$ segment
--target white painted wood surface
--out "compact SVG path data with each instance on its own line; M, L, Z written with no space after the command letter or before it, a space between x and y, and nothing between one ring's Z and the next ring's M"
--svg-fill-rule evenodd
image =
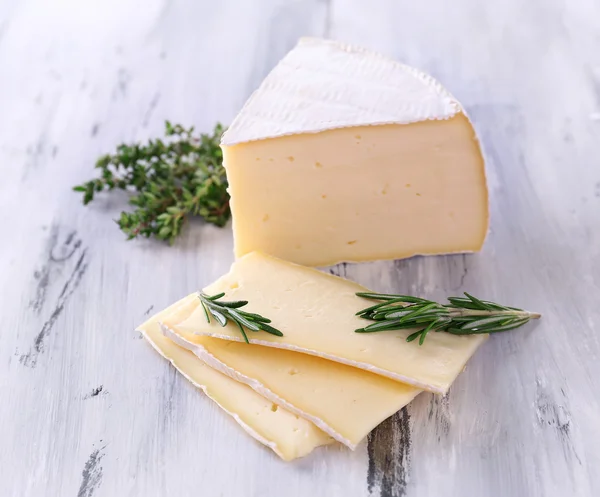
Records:
M8 496L349 496L600 496L600 159L600 4L592 0L473 1L248 0L194 1L174 0L0 0L0 317L0 497ZM254 441L163 361L132 331L147 315L226 272L232 259L231 231L194 223L174 248L150 241L126 242L112 220L126 204L126 197L107 197L84 209L70 187L91 177L94 159L122 142L160 135L165 118L207 130L218 120L227 124L273 64L303 35L327 36L377 49L432 73L447 85L470 111L485 145L491 191L492 230L482 254L416 259L395 262L340 266L332 270L376 289L410 292L438 299L464 291L543 312L543 320L536 326L490 339L444 399L425 394L381 427L354 453L333 445L291 465L284 463Z

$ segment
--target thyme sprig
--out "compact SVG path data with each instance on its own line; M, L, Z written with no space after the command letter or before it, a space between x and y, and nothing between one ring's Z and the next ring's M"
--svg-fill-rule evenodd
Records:
M442 304L421 298L403 295L360 292L355 295L360 297L381 302L360 311L355 315L368 320L374 321L374 323L355 330L359 333L370 333L390 330L415 329L406 339L408 343L419 337L419 345L423 344L428 332L445 332L457 335L486 334L507 331L522 326L530 320L541 318L540 314L479 299L465 292L465 297L449 297L449 304Z
M222 165L222 152L219 145L224 128L218 123L211 134L194 135L194 127L187 129L167 121L165 125L166 140L149 140L148 144L119 145L114 155L105 155L99 158L95 166L99 171L99 177L74 187L74 191L83 193L84 206L92 201L97 193L106 190L122 189L134 193L128 201L135 209L130 212L122 212L116 223L131 239L139 236L154 237L172 243L181 232L187 217L200 216L207 222L223 227L230 217L229 200L225 170Z
M204 310L207 322L211 322L210 315L223 327L230 321L237 324L245 342L249 343L245 328L253 332L264 331L273 335L281 337L283 333L269 324L271 320L255 313L250 313L239 309L249 303L245 300L233 301L226 301L218 300L225 296L224 292L211 296L200 292L199 297Z

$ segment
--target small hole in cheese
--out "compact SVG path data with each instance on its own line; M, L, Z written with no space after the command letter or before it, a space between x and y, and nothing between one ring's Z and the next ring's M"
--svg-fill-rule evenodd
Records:
M315 167L317 168L321 168L324 166L319 162L315 162Z
M292 162L295 160L293 156L289 156L288 159L291 163Z
M361 139L361 135L355 135L355 137L358 141L359 140Z
M408 183L404 186L407 188L410 188L411 186L412 185Z
M272 404L271 409L272 412L277 412L278 408L279 407L275 404Z
M358 242L356 241L358 240L352 240L347 242L348 245L352 245Z
M230 289L237 289L239 287L239 283L238 282L234 282L230 285Z
M260 161L260 157L259 159L258 157L254 160L259 161Z
M292 376L295 375L299 374L299 371L297 369L293 368L292 368L288 370L288 374Z
M320 197L323 199L326 199L327 197L328 196L324 194Z
M420 193L416 193L416 196L421 196L421 194Z
M268 221L270 217L268 216L270 215L266 214L263 216L263 220L262 218L263 222L264 222Z

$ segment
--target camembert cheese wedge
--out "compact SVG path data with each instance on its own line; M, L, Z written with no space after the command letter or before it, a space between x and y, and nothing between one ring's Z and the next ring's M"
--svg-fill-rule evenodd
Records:
M343 261L361 261L402 258L420 254L436 254L477 251L481 249L488 230L488 196L483 158L475 131L462 106L448 91L429 75L375 53L327 40L304 39L279 63L250 98L222 138L223 157L229 183L236 256L259 250L290 261L309 266L324 266Z
M165 335L175 343L193 352L199 358L218 371L252 387L256 392L281 407L310 421L330 436L352 449L380 423L409 403L421 390L363 370L302 353L217 339L181 331L176 324L185 320L199 308L200 302L197 297L190 302L180 307L163 319L162 324Z
M226 412L232 416L248 434L271 449L283 459L287 461L307 455L315 448L333 441L330 437L320 430L312 423L276 405L258 394L248 386L238 382L208 366L192 353L176 345L161 333L159 321L182 305L188 304L195 296L189 296L154 316L137 328L157 352L165 358L185 377L193 384L202 390Z
M291 263L254 251L235 261L228 273L206 288L205 293L212 295L225 291L225 300L248 300L247 310L269 318L285 336L279 337L262 332L247 332L251 343L313 355L359 368L435 393L445 393L479 346L487 339L487 335L458 336L446 333L430 333L422 347L415 342L407 343L405 339L410 334L410 330L387 331L373 334L355 333L355 329L363 327L365 322L354 314L373 303L358 297L354 293L368 290L357 284L335 276ZM179 323L170 323L182 332L236 341L243 341L237 325L230 323L223 327L213 321L208 324L202 306L198 307Z

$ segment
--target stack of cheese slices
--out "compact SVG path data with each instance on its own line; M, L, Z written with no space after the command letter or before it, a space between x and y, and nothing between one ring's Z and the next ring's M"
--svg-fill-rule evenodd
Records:
M151 318L138 328L159 353L234 418L249 434L287 460L303 456L319 446L336 440L352 449L377 425L409 403L421 390L444 394L487 335L459 336L443 333L431 333L423 345L405 342L410 329L366 335L353 332L365 324L355 313L370 304L355 295L364 287L312 268L344 261L364 261L479 250L484 242L488 223L487 191L483 161L476 135L460 104L435 80L419 71L367 51L326 40L304 39L279 63L245 105L224 136L222 144L231 197L236 260L227 274L203 290L210 295L225 293L226 300L247 300L247 310L269 318L284 336L247 332L251 343L246 345L236 324L208 322L197 292L186 297Z

